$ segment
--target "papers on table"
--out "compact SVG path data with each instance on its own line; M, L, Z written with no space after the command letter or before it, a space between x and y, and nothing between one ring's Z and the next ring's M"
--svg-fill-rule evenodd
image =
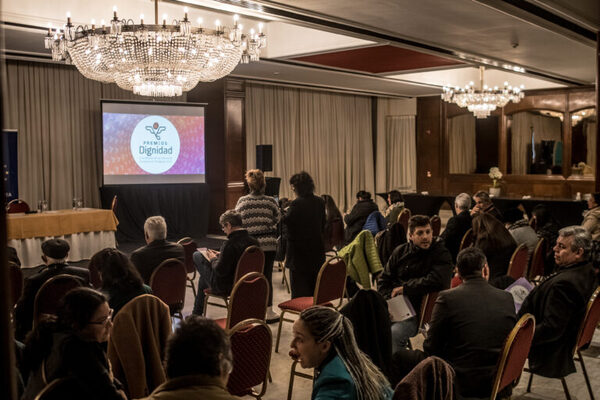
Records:
M392 323L393 322L398 322L412 317L416 315L416 314L412 305L407 297L403 295L398 295L388 300L387 299L389 313L390 313Z
M533 285L525 278L521 277L508 287L505 290L511 293L513 297L515 305L516 312L518 313L525 299L531 291L533 289Z

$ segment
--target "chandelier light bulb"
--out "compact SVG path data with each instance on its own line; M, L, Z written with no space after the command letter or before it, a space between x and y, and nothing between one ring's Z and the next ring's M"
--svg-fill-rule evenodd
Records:
M71 18L71 14L70 11L67 11L66 13L66 17L69 18Z
M241 31L243 28L243 24L239 24L238 27L239 30Z
M117 11L118 10L116 5L114 5L113 8L113 12L116 13Z
M264 25L262 22L260 24L259 22L258 28L260 33L262 33L262 32Z
M215 20L215 25L217 29L218 31L221 25L220 20L216 19L218 20Z
M239 19L239 15L235 14L234 13L233 17L234 22L236 22L236 24Z
M197 20L198 25L201 25L203 23L203 19L202 17L198 17Z
M144 16L144 14L140 14L140 18L141 24L143 24Z

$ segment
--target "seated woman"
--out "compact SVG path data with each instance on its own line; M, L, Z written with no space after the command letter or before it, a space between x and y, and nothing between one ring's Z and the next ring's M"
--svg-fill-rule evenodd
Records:
M153 293L151 288L143 283L143 281L138 271L125 254L118 250L110 248L107 248L100 251L93 256L90 262L96 266L100 274L102 283L101 290L108 298L109 305L114 311L114 316L128 302L132 299L140 295Z
M391 190L388 194L387 200L388 206L383 214L386 219L388 228L396 222L401 212L404 208L404 204L402 195L399 191L395 190Z
M56 316L40 322L28 336L24 353L24 363L30 374L22 399L27 400L33 399L48 383L59 378L73 378L74 385L73 392L78 393L85 399L122 400L127 398L114 379L102 344L108 341L112 325L112 312L104 295L90 288L76 288L67 293L63 299Z
M312 400L320 400L336 398L340 400L349 399L376 400L392 398L393 393L385 376L358 347L355 339L351 322L341 314L332 308L318 306L314 306L303 311L293 327L293 338L291 346L290 356L299 362L303 368L316 368L316 378L313 384Z

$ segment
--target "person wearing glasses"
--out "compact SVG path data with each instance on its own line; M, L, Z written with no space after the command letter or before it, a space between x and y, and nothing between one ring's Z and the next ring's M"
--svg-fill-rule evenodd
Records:
M105 295L93 289L80 287L69 291L62 300L56 315L40 322L28 336L25 343L23 368L24 376L29 375L22 400L34 399L46 385L56 379L63 378L68 379L65 390L72 395L87 399L122 400L126 398L119 382L114 380L103 345L110 337L113 311L109 306Z

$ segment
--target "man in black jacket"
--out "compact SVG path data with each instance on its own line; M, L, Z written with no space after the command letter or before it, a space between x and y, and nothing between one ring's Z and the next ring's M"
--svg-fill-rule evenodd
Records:
M66 262L70 248L69 243L62 239L51 239L43 242L41 247L43 255L42 258L45 264L36 274L27 278L24 283L23 293L16 306L15 313L15 322L16 328L15 337L19 340L23 340L32 327L35 297L42 285L51 278L60 274L67 274L80 278L82 285L89 286L89 272L87 269L68 265Z
M456 386L461 396L466 397L484 398L490 396L497 363L505 340L515 324L516 320L514 301L510 293L493 287L488 283L489 271L485 255L480 249L472 247L459 252L457 265L458 273L464 283L456 288L440 292L437 298L426 339L423 346L424 352L407 350L402 350L394 355L395 380L399 380L419 362L429 356L437 356L448 362L456 373Z
M205 252L195 252L193 256L194 263L200 274L196 299L194 305L193 314L200 316L203 312L204 299L205 297L204 290L210 288L213 293L220 295L229 295L235 283L234 280L237 264L241 256L247 247L254 245L259 246L258 241L249 235L247 230L242 228L243 224L241 215L234 210L227 210L220 217L219 222L224 232L229 239L222 244L219 252L208 250Z
M349 214L344 216L344 222L346 223L345 238L345 244L350 243L361 231L369 215L373 212L379 210L377 205L371 198L371 193L361 190L356 194L357 202Z
M451 255L441 241L433 241L430 222L428 216L416 215L410 218L408 227L409 233L409 243L399 246L395 249L378 281L378 291L387 299L400 295L407 296L417 314L419 313L423 296L432 292L437 292L449 288L453 269ZM418 326L418 314L417 316L392 324L392 348L394 352L406 346L409 338L417 334Z
M153 216L146 219L144 226L144 234L147 245L139 248L131 254L130 259L139 272L145 284L149 285L151 276L154 270L164 261L171 258L174 258L184 262L185 258L185 252L182 246L179 244L167 241L167 227L165 219L161 216Z
M472 221L469 211L471 204L471 198L469 194L465 193L460 193L455 199L454 206L456 215L448 220L445 230L440 236L446 247L451 252L453 263L456 263L456 259L462 239L467 231L472 227Z
M529 293L519 311L519 316L529 312L536 317L535 333L529 355L529 368L533 373L550 378L560 378L576 371L573 359L573 353L579 329L585 314L587 304L598 284L591 264L588 260L592 246L590 234L581 226L570 226L560 230L553 250L557 269Z

